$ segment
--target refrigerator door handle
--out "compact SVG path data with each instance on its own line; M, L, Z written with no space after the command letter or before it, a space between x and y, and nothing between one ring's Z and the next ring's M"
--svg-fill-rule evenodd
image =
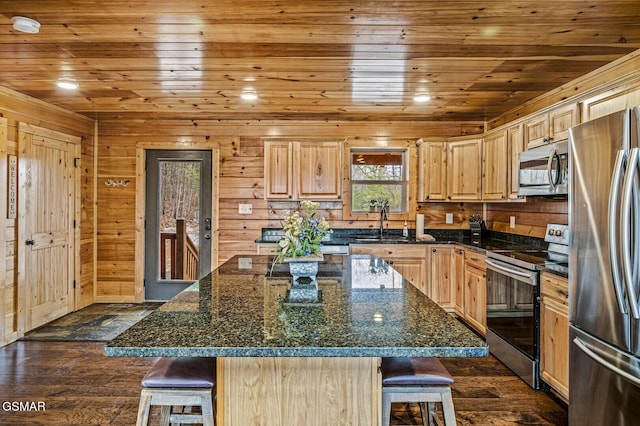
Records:
M618 366L614 365L605 358L609 355L605 352L589 344L578 337L574 337L573 343L588 356L593 360L618 375L625 378L636 386L640 386L640 371L636 368L631 372L626 371ZM628 358L626 354L624 358ZM631 363L627 361L630 366Z
M622 285L623 279L620 269L619 244L618 232L619 218L620 195L623 178L623 172L626 160L627 154L625 150L619 150L616 157L611 184L608 210L609 224L609 251L610 261L613 277L614 288L619 309L621 313L627 314L627 307L624 301L624 290Z
M635 278L634 270L638 269L631 264L634 262L631 251L631 243L630 239L631 231L632 198L637 195L637 184L636 184L639 155L640 155L639 148L634 148L630 150L628 165L623 185L622 195L621 216L621 224L619 237L622 239L622 264L623 280L626 287L631 312L634 319L640 319L640 308L638 305L638 298L635 286Z

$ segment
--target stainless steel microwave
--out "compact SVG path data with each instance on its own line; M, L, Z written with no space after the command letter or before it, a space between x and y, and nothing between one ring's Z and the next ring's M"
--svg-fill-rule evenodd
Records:
M519 155L519 186L518 195L529 196L563 196L568 195L569 182L568 149L568 141L565 140L545 145L521 152Z

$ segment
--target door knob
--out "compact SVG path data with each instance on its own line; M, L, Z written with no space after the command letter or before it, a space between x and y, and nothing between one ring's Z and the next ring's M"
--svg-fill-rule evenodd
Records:
M26 241L26 245L36 245L36 244L35 240L31 239L27 239Z

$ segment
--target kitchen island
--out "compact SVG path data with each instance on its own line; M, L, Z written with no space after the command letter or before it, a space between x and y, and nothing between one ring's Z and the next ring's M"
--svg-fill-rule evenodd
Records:
M317 277L318 300L302 301L290 297L291 278L285 265L278 264L270 274L272 256L235 256L109 343L105 348L105 355L112 356L189 356L218 358L217 425L288 425L293 424L334 425L339 424L374 425L379 423L381 391L378 368L381 357L396 356L478 357L488 356L488 348L482 340L421 293L381 259L367 255L337 256L325 255Z

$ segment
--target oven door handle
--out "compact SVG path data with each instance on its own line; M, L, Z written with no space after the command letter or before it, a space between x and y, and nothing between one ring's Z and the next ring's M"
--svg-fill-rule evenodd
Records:
M487 266L496 271L504 273L511 276L515 276L519 278L525 278L529 281L531 285L535 285L536 272L527 273L515 270L501 265L489 259L485 260Z

